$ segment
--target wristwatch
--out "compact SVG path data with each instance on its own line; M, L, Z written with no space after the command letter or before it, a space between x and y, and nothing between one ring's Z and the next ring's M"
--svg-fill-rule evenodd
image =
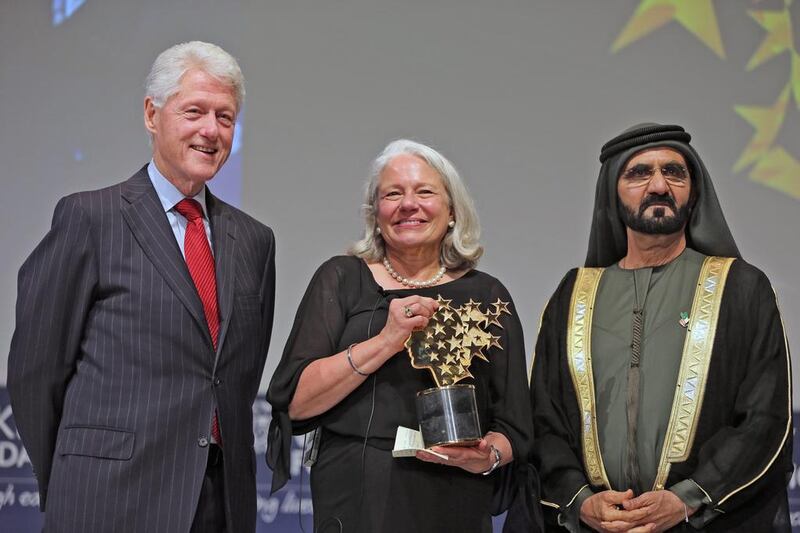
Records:
M486 471L481 474L485 476L490 474L496 470L500 466L502 459L502 455L498 449L491 444L491 449L494 454L495 460L491 467Z

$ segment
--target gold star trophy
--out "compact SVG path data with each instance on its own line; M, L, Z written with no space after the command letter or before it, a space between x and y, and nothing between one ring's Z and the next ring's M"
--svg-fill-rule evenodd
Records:
M437 386L417 393L416 402L420 430L426 448L439 445L449 446L468 446L476 444L482 437L476 402L474 384L456 384L464 379L473 377L469 370L474 357L489 361L484 351L492 347L502 348L499 337L488 331L490 327L502 328L499 319L502 314L510 314L508 303L499 300L482 310L482 303L471 300L459 307L451 307L451 301L437 295L439 306L424 329L412 332L405 344L414 369L429 369Z

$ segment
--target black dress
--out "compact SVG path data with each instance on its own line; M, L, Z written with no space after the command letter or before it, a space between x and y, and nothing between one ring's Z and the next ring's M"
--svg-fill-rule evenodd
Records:
M516 458L527 458L532 433L522 329L510 296L499 280L474 269L455 281L423 289L382 290L364 261L351 256L338 256L327 261L317 270L302 301L281 360L272 379L268 393L273 419L270 427L268 461L273 470L273 491L281 487L288 479L290 434L302 434L320 426L324 430L317 462L311 469L311 478L315 531L413 532L491 532L492 501L496 483L503 477L497 473L491 476L474 475L458 468L428 463L412 458L391 458L397 426L416 428L415 393L435 385L429 371L414 369L406 352L397 353L341 402L323 414L304 421L289 421L288 408L303 369L313 361L345 350L349 345L376 336L385 325L389 303L393 298L413 295L451 299L453 308L477 300L484 309L498 300L508 303L510 313L500 316L501 327L491 325L490 332L499 337L502 348L492 347L485 351L489 362L475 358L469 370L474 377L461 382L475 384L481 430L503 433L510 441Z

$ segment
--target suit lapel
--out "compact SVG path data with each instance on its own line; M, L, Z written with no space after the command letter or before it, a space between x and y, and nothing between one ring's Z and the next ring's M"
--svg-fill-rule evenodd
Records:
M220 327L215 364L217 364L231 319L233 307L235 278L236 226L231 218L228 206L212 195L207 188L206 198L211 226L213 244L215 252L215 261L217 285L217 293L220 317Z
M122 205L122 214L140 246L175 294L196 321L211 346L211 339L201 301L180 250L161 203L144 167L122 186L122 196L125 201Z

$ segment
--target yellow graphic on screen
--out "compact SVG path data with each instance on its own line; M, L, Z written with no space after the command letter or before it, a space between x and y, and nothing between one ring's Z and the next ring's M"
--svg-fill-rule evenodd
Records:
M643 0L622 32L612 46L612 51L615 52L674 20L680 24L704 43L720 57L725 59L725 53L712 0Z
M749 168L750 179L800 200L800 161L778 142L778 136L792 107L789 103L794 100L796 110L800 110L800 55L795 44L790 9L794 0L784 0L782 10L747 10L748 15L767 33L746 65L746 71L750 72L773 59L789 54L787 81L777 98L769 105L736 105L733 110L754 129L753 136L743 150L733 168L736 173ZM642 0L635 12L612 46L612 53L619 50L674 20L681 24L720 57L726 57L712 0Z
M735 106L736 113L749 123L755 130L752 138L743 151L733 168L737 173L764 158L774 143L783 124L789 99L789 86L787 85L781 93L775 103L768 107L748 106Z
M747 70L750 71L777 55L787 51L793 51L791 20L789 15L788 4L786 8L780 11L748 11L748 13L767 33L761 44L748 63Z
M750 177L755 181L774 188L790 195L800 200L800 163L782 147L776 146L771 149L755 164L750 173Z

